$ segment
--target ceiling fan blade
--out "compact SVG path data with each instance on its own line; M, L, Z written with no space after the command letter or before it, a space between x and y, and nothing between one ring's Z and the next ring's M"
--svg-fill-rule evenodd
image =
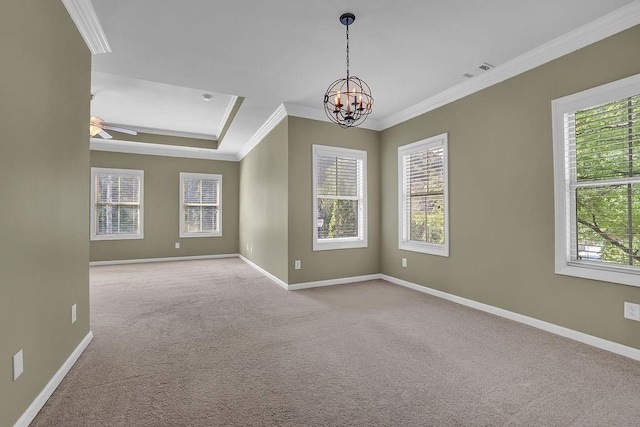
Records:
M113 137L110 134L103 130L102 130L98 132L98 135L105 139L110 139Z
M107 125L103 125L102 128L119 132L131 135L137 135L137 133L136 131L124 128Z
M98 134L101 130L101 128L92 124L90 126L90 136L93 137Z

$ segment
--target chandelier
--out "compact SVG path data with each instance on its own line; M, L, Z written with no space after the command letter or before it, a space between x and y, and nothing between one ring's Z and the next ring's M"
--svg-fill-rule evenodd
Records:
M339 17L340 22L346 26L346 78L338 79L331 84L324 95L324 109L328 118L333 122L344 128L357 126L363 123L372 110L373 99L370 88L366 82L355 76L350 76L349 65L349 27L355 20L355 15L352 13L344 13Z

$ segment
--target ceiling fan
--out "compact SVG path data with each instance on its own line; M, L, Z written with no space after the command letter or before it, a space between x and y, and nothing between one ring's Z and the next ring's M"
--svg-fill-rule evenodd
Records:
M137 135L136 131L128 129L110 125L104 122L101 118L95 117L90 117L90 136L93 137L98 135L105 139L110 139L113 137L108 133L104 130L110 130L127 134L132 135Z

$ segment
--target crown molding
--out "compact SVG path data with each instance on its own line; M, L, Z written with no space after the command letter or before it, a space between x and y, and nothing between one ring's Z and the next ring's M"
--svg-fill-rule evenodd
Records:
M238 101L238 96L234 95L232 95L230 101L227 106L226 110L221 121L220 126L219 128L222 132L225 127L236 104L237 99ZM217 140L217 135L216 138Z
M587 24L546 43L507 62L486 73L452 87L422 102L387 117L380 121L381 131L484 89L592 44L639 24L640 24L640 0L637 0Z
M111 52L111 48L98 18L90 0L62 0L63 3L92 54L108 53Z
M161 156L185 158L230 161L237 162L238 160L236 156L232 154L226 154L217 152L217 150L201 148L149 143L118 140L111 139L107 140L96 138L90 138L90 149L94 151L102 151L132 154L139 154Z
M287 115L297 117L332 123L323 110L318 108L314 108L288 103L284 103ZM371 118L368 118L356 127L378 131L382 130L378 121Z
M287 117L287 113L284 104L280 104L272 114L267 119L244 146L240 150L237 155L237 160L241 160L259 144L265 136L273 130L283 119Z
M256 147L269 132L287 116L291 116L304 118L332 123L326 116L322 110L302 106L288 103L282 103L275 110L252 137L247 144L242 147L237 156L238 160L242 160L252 149ZM370 119L358 127L374 130L381 130L377 121Z
M217 136L204 134L170 130L127 125L113 122L109 122L108 124L116 127L121 127L126 128L133 129L141 133L145 133L157 135L188 138L197 139L207 140L212 141L217 141Z

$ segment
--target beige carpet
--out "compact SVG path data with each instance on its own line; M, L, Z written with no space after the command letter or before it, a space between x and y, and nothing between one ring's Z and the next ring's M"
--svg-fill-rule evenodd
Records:
M478 311L384 282L376 281L291 292L286 292L237 259L96 267L91 269L92 329L96 337L34 421L33 426L595 426L640 426L640 363Z

